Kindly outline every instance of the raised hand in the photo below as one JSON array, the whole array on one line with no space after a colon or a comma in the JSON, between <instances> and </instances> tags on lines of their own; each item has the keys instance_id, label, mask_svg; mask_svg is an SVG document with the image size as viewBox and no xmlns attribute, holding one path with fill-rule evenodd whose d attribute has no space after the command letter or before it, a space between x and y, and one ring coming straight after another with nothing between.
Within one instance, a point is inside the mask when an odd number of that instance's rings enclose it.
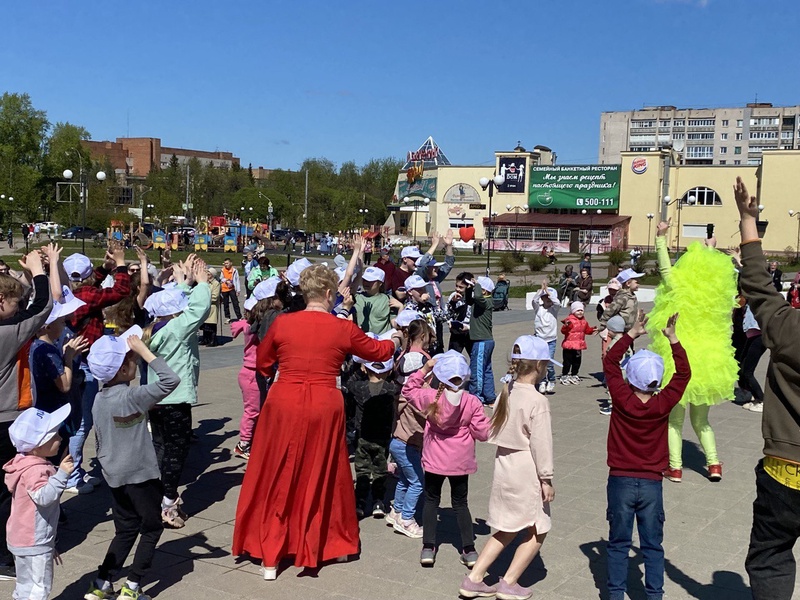
<instances>
[{"instance_id":1,"label":"raised hand","mask_svg":"<svg viewBox=\"0 0 800 600\"><path fill-rule=\"evenodd\" d=\"M732 257L737 266L742 267L741 253L741 249L737 246L732 246L727 249L727 253Z\"/></svg>"},{"instance_id":2,"label":"raised hand","mask_svg":"<svg viewBox=\"0 0 800 600\"><path fill-rule=\"evenodd\" d=\"M54 243L50 243L45 246L41 248L47 258L49 264L55 266L60 258L63 248Z\"/></svg>"},{"instance_id":3,"label":"raised hand","mask_svg":"<svg viewBox=\"0 0 800 600\"><path fill-rule=\"evenodd\" d=\"M434 253L436 249L437 249L440 243L442 238L440 234L436 231L431 232L431 248Z\"/></svg>"},{"instance_id":4,"label":"raised hand","mask_svg":"<svg viewBox=\"0 0 800 600\"><path fill-rule=\"evenodd\" d=\"M115 243L110 248L112 257L117 267L125 266L125 260L124 247L120 243Z\"/></svg>"},{"instance_id":5,"label":"raised hand","mask_svg":"<svg viewBox=\"0 0 800 600\"><path fill-rule=\"evenodd\" d=\"M747 218L757 220L759 214L757 197L750 195L741 177L737 177L736 182L733 187L734 195L739 213L743 220Z\"/></svg>"},{"instance_id":6,"label":"raised hand","mask_svg":"<svg viewBox=\"0 0 800 600\"><path fill-rule=\"evenodd\" d=\"M427 376L428 374L432 372L433 368L437 362L437 359L433 358L430 358L425 364L422 368L422 372Z\"/></svg>"},{"instance_id":7,"label":"raised hand","mask_svg":"<svg viewBox=\"0 0 800 600\"><path fill-rule=\"evenodd\" d=\"M444 240L446 246L452 246L454 237L453 231L452 229L448 229L445 235Z\"/></svg>"},{"instance_id":8,"label":"raised hand","mask_svg":"<svg viewBox=\"0 0 800 600\"><path fill-rule=\"evenodd\" d=\"M646 333L646 327L648 319L643 310L639 310L638 315L634 323L634 324L628 332L629 336L634 339Z\"/></svg>"},{"instance_id":9,"label":"raised hand","mask_svg":"<svg viewBox=\"0 0 800 600\"><path fill-rule=\"evenodd\" d=\"M22 268L30 272L32 276L43 274L43 264L41 255L38 249L30 252L19 261Z\"/></svg>"},{"instance_id":10,"label":"raised hand","mask_svg":"<svg viewBox=\"0 0 800 600\"><path fill-rule=\"evenodd\" d=\"M679 313L675 313L669 317L666 326L662 329L662 333L669 339L670 343L675 343L679 341L676 335L676 324L679 317Z\"/></svg>"},{"instance_id":11,"label":"raised hand","mask_svg":"<svg viewBox=\"0 0 800 600\"><path fill-rule=\"evenodd\" d=\"M666 221L662 221L657 224L656 231L656 236L659 237L665 236L671 226L671 217Z\"/></svg>"},{"instance_id":12,"label":"raised hand","mask_svg":"<svg viewBox=\"0 0 800 600\"><path fill-rule=\"evenodd\" d=\"M83 353L85 351L90 347L90 343L88 339L81 335L78 335L69 340L64 347L64 354L72 356Z\"/></svg>"},{"instance_id":13,"label":"raised hand","mask_svg":"<svg viewBox=\"0 0 800 600\"><path fill-rule=\"evenodd\" d=\"M147 260L147 255L145 251L140 247L138 245L133 247L136 253L139 260L144 264L146 264L148 259ZM145 268L144 266L141 268Z\"/></svg>"}]
</instances>

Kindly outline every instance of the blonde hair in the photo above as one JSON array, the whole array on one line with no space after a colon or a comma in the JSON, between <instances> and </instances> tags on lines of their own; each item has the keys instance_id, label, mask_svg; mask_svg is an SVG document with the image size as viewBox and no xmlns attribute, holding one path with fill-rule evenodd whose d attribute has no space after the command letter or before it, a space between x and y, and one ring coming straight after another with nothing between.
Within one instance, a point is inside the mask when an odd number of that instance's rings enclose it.
<instances>
[{"instance_id":1,"label":"blonde hair","mask_svg":"<svg viewBox=\"0 0 800 600\"><path fill-rule=\"evenodd\" d=\"M158 317L144 328L142 333L141 340L149 347L152 340L153 334L153 330L156 324L166 320L170 320L178 315L170 315L163 317Z\"/></svg>"},{"instance_id":2,"label":"blonde hair","mask_svg":"<svg viewBox=\"0 0 800 600\"><path fill-rule=\"evenodd\" d=\"M509 401L510 392L513 387L513 383L520 376L525 376L537 373L541 375L545 370L547 361L543 360L512 359L511 363L507 372L512 378L512 383L505 382L495 405L491 421L491 437L495 437L503 427L508 419L509 411ZM513 351L517 352L519 348L515 346Z\"/></svg>"},{"instance_id":3,"label":"blonde hair","mask_svg":"<svg viewBox=\"0 0 800 600\"><path fill-rule=\"evenodd\" d=\"M11 298L21 299L25 293L25 288L19 281L10 275L0 275L0 294L2 294L4 298L13 299Z\"/></svg>"},{"instance_id":4,"label":"blonde hair","mask_svg":"<svg viewBox=\"0 0 800 600\"><path fill-rule=\"evenodd\" d=\"M440 383L434 400L428 407L424 412L424 416L429 419L434 423L438 421L438 417L440 408L439 404L439 400L445 391L445 387L444 383Z\"/></svg>"},{"instance_id":5,"label":"blonde hair","mask_svg":"<svg viewBox=\"0 0 800 600\"><path fill-rule=\"evenodd\" d=\"M326 291L330 291L334 298L338 287L338 278L334 272L323 265L313 265L303 270L300 276L300 281L299 286L304 299L307 303L314 300L324 300L326 297Z\"/></svg>"}]
</instances>

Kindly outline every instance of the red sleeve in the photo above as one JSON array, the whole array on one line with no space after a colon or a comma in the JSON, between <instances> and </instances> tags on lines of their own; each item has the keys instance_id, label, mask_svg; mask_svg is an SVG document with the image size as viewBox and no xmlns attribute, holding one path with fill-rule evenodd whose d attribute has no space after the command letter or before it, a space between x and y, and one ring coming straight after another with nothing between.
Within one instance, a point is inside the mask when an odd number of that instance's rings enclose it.
<instances>
[{"instance_id":1,"label":"red sleeve","mask_svg":"<svg viewBox=\"0 0 800 600\"><path fill-rule=\"evenodd\" d=\"M258 344L256 354L256 361L257 371L265 377L272 377L275 372L275 366L277 363L277 349L275 341L276 333L282 320L278 316L269 328L266 335L262 341Z\"/></svg>"},{"instance_id":2,"label":"red sleeve","mask_svg":"<svg viewBox=\"0 0 800 600\"><path fill-rule=\"evenodd\" d=\"M621 400L630 394L630 388L625 381L622 372L620 364L623 356L634 341L626 332L608 352L603 360L603 368L607 385L613 402Z\"/></svg>"},{"instance_id":3,"label":"red sleeve","mask_svg":"<svg viewBox=\"0 0 800 600\"><path fill-rule=\"evenodd\" d=\"M670 411L680 401L687 386L691 378L691 368L685 350L679 342L671 345L672 354L675 365L675 372L667 385L663 387L659 395L660 400L667 402ZM614 345L612 352L616 347Z\"/></svg>"},{"instance_id":4,"label":"red sleeve","mask_svg":"<svg viewBox=\"0 0 800 600\"><path fill-rule=\"evenodd\" d=\"M342 320L343 326L349 329L349 347L346 349L347 353L372 361L385 361L393 356L395 349L394 341L388 340L379 341L369 337L353 322Z\"/></svg>"},{"instance_id":5,"label":"red sleeve","mask_svg":"<svg viewBox=\"0 0 800 600\"><path fill-rule=\"evenodd\" d=\"M114 285L109 288L100 288L92 286L83 286L75 290L75 296L84 301L86 305L77 310L72 318L73 322L78 322L82 318L91 312L115 304L125 298L130 294L130 278L126 267L118 267L114 274Z\"/></svg>"},{"instance_id":6,"label":"red sleeve","mask_svg":"<svg viewBox=\"0 0 800 600\"><path fill-rule=\"evenodd\" d=\"M562 321L563 324L561 329L561 333L565 335L567 335L571 329L572 328L572 324L570 320L566 319Z\"/></svg>"},{"instance_id":7,"label":"red sleeve","mask_svg":"<svg viewBox=\"0 0 800 600\"><path fill-rule=\"evenodd\" d=\"M589 335L594 334L597 329L598 328L591 326L586 320L585 325L585 334Z\"/></svg>"}]
</instances>

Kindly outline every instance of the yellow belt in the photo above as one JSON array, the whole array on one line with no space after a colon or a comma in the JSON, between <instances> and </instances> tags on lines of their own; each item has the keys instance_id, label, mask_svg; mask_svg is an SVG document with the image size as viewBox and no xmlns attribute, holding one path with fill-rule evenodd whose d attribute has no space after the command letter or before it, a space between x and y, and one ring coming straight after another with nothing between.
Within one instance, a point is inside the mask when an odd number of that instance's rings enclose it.
<instances>
[{"instance_id":1,"label":"yellow belt","mask_svg":"<svg viewBox=\"0 0 800 600\"><path fill-rule=\"evenodd\" d=\"M800 464L796 463L772 456L765 456L763 463L765 471L774 479L781 484L792 489L800 490Z\"/></svg>"}]
</instances>

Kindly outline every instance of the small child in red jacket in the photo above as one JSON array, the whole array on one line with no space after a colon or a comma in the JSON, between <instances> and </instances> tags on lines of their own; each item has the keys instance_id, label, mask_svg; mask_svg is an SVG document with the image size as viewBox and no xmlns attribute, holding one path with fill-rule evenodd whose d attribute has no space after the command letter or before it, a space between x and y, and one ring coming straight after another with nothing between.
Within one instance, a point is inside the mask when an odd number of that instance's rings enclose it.
<instances>
[{"instance_id":1,"label":"small child in red jacket","mask_svg":"<svg viewBox=\"0 0 800 600\"><path fill-rule=\"evenodd\" d=\"M578 300L571 304L570 315L562 321L561 333L565 336L562 342L563 358L563 368L560 383L566 385L580 385L580 378L578 374L581 365L582 351L588 348L584 336L596 334L597 329L589 325L584 316L584 304Z\"/></svg>"}]
</instances>

